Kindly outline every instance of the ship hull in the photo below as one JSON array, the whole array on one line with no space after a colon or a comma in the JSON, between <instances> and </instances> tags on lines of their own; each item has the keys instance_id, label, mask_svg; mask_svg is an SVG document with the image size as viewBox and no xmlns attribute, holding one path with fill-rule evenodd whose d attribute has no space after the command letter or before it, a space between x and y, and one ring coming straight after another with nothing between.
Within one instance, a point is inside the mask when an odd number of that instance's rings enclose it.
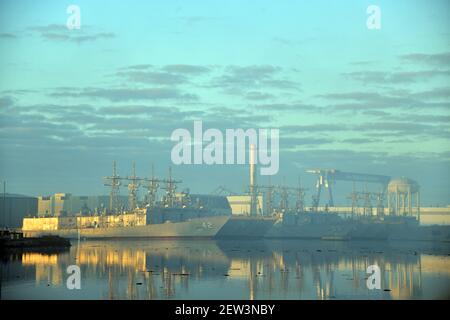
<instances>
[{"instance_id":1,"label":"ship hull","mask_svg":"<svg viewBox=\"0 0 450 320\"><path fill-rule=\"evenodd\" d=\"M142 226L113 227L105 228L62 229L60 230L27 230L23 232L25 237L35 237L47 235L56 235L67 238L74 239L79 237L83 239L104 239L127 238L213 238L229 219L229 216L211 216L209 217L193 218L187 221L175 222L169 222L158 224L150 224Z\"/></svg>"},{"instance_id":2,"label":"ship hull","mask_svg":"<svg viewBox=\"0 0 450 320\"><path fill-rule=\"evenodd\" d=\"M260 238L264 237L267 233L273 226L276 220L272 218L262 217L236 216L233 216L227 221L214 238L221 239L225 239L248 238L248 239L255 238Z\"/></svg>"},{"instance_id":3,"label":"ship hull","mask_svg":"<svg viewBox=\"0 0 450 320\"><path fill-rule=\"evenodd\" d=\"M423 241L446 242L450 242L450 226L399 226L384 224L367 224L347 222L336 224L334 223L318 225L314 224L294 225L284 225L278 224L273 226L266 234L264 238L272 238L287 239L285 238L298 239L344 240L371 240L394 241Z\"/></svg>"},{"instance_id":4,"label":"ship hull","mask_svg":"<svg viewBox=\"0 0 450 320\"><path fill-rule=\"evenodd\" d=\"M350 240L349 234L351 230L351 226L339 225L313 225L315 224L295 226L289 225L283 225L277 224L270 229L265 236L265 238L283 239L311 239L334 240Z\"/></svg>"}]
</instances>

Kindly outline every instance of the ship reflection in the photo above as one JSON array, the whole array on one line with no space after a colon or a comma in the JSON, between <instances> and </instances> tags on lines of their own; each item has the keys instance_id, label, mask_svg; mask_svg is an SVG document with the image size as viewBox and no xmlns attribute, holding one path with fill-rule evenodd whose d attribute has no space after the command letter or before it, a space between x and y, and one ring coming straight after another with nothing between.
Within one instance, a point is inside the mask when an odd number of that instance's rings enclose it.
<instances>
[{"instance_id":1,"label":"ship reflection","mask_svg":"<svg viewBox=\"0 0 450 320\"><path fill-rule=\"evenodd\" d=\"M81 267L83 288L87 290L85 298L104 299L333 299L400 299L427 298L423 289L424 274L439 275L448 288L450 273L450 258L445 254L431 254L425 250L405 247L397 248L384 243L364 243L293 241L153 241L85 242L75 243L68 252L51 254L33 253L23 253L19 259L26 275L34 280L36 286L65 287L66 267L75 263ZM368 290L366 283L368 265L378 265L381 270L381 290ZM449 294L445 290L436 297L446 298Z\"/></svg>"}]
</instances>

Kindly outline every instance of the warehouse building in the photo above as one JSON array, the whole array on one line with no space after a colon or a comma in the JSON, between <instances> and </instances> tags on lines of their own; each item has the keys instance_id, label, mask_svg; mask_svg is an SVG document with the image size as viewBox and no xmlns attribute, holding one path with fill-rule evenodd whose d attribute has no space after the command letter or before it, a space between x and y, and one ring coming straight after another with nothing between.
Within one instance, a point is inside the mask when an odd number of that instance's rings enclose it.
<instances>
[{"instance_id":1,"label":"warehouse building","mask_svg":"<svg viewBox=\"0 0 450 320\"><path fill-rule=\"evenodd\" d=\"M108 207L109 201L109 196L104 195L98 196L77 196L67 193L57 193L50 196L38 196L38 206L37 215L40 217L56 217L79 214L85 215L100 214ZM126 207L128 199L126 196L119 196L119 204L124 207Z\"/></svg>"},{"instance_id":2,"label":"warehouse building","mask_svg":"<svg viewBox=\"0 0 450 320\"><path fill-rule=\"evenodd\" d=\"M249 195L229 195L231 196L227 196L227 199L231 208L232 214L235 215L246 215L246 216L250 215L251 205L251 196ZM261 215L263 211L263 199L262 195L258 195L256 198L257 202L257 213Z\"/></svg>"},{"instance_id":3,"label":"warehouse building","mask_svg":"<svg viewBox=\"0 0 450 320\"><path fill-rule=\"evenodd\" d=\"M24 217L29 216L34 216L37 214L38 206L38 198L24 195L16 194L11 194L8 193L0 195L0 228L20 228L22 225L22 221Z\"/></svg>"}]
</instances>

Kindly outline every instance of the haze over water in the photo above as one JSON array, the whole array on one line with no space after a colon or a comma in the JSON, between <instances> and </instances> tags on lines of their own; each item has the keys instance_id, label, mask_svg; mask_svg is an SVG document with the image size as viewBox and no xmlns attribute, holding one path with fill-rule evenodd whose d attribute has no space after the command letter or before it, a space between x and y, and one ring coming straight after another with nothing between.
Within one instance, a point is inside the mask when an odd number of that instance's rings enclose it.
<instances>
[{"instance_id":1,"label":"haze over water","mask_svg":"<svg viewBox=\"0 0 450 320\"><path fill-rule=\"evenodd\" d=\"M448 244L419 242L354 242L257 240L253 241L129 240L116 241L88 241L74 242L70 250L56 253L16 252L7 255L2 264L1 299L7 299L389 299L448 299L450 295L450 249ZM369 290L366 285L366 266L377 264L382 271L381 290ZM66 286L68 275L65 268L75 264L81 267L81 290L69 290Z\"/></svg>"}]
</instances>

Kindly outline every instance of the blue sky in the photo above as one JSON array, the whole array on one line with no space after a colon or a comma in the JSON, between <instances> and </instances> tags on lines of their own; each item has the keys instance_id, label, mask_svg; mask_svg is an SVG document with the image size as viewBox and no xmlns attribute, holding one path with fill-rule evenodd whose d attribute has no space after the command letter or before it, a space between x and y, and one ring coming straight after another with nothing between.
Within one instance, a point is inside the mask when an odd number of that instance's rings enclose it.
<instances>
[{"instance_id":1,"label":"blue sky","mask_svg":"<svg viewBox=\"0 0 450 320\"><path fill-rule=\"evenodd\" d=\"M450 204L449 136L450 104L450 2L444 1L206 1L3 1L0 5L0 177L7 180L11 192L34 194L69 192L76 194L97 194L106 192L100 178L109 173L112 160L118 160L120 173L128 175L132 160L136 161L139 175L147 175L153 162L158 175L164 175L170 162L170 132L179 127L192 128L193 119L203 120L206 126L218 128L280 128L281 173L272 179L294 184L299 173L311 190L313 179L303 173L305 168L318 167L409 177L420 181L424 204ZM243 166L190 166L173 168L193 191L210 192L221 184L239 192L247 182L247 169ZM81 30L69 30L65 27L67 16L66 9L72 3L81 8ZM381 30L368 30L366 9L371 3L381 8ZM341 185L342 202L349 186Z\"/></svg>"}]
</instances>

